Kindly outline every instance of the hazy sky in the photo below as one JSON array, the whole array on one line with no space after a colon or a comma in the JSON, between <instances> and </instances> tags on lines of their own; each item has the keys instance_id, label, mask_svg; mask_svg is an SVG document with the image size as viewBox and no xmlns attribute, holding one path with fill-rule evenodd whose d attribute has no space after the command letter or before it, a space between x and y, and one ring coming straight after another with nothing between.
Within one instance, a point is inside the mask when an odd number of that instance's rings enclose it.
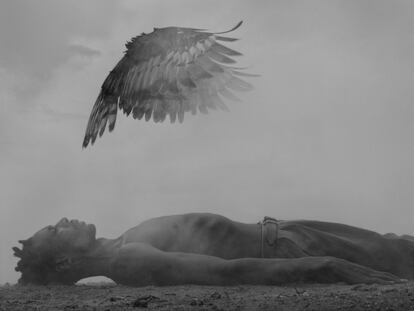
<instances>
[{"instance_id":1,"label":"hazy sky","mask_svg":"<svg viewBox=\"0 0 414 311\"><path fill-rule=\"evenodd\" d=\"M414 145L413 141L414 125L414 1L345 0L341 1L207 1L182 0L178 1L65 1L49 0L35 1L5 0L0 3L0 242L0 283L16 281L19 276L13 269L17 261L12 255L11 247L44 226L55 223L62 217L76 218L97 224L98 236L115 237L143 220L154 216L192 212L213 212L241 221L256 222L266 215L284 219L306 218L346 223L378 231L414 234ZM142 32L151 32L153 27L184 26L222 31L234 26L240 19L246 23L233 34L242 39L230 46L244 53L239 62L262 77L250 79L256 90L242 95L243 103L230 103L231 113L214 112L206 116L188 116L183 124L158 124L141 122L119 115L114 132L103 136L93 147L82 150L81 145L89 114L104 78L122 56L125 41Z\"/></svg>"}]
</instances>

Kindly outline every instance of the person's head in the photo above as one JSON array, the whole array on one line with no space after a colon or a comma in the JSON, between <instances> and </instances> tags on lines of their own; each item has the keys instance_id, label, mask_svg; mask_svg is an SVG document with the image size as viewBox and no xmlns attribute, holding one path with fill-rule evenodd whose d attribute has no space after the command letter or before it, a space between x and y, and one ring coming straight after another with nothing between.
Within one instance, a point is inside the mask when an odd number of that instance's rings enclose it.
<instances>
[{"instance_id":1,"label":"person's head","mask_svg":"<svg viewBox=\"0 0 414 311\"><path fill-rule=\"evenodd\" d=\"M19 241L23 246L22 249L13 246L14 255L20 258L15 270L22 273L19 283L22 284L32 283L36 284L59 283L74 283L74 277L70 271L71 266L75 264L77 260L85 256L94 244L96 231L95 226L74 220L63 218L54 226L48 226L40 230L27 240Z\"/></svg>"}]
</instances>

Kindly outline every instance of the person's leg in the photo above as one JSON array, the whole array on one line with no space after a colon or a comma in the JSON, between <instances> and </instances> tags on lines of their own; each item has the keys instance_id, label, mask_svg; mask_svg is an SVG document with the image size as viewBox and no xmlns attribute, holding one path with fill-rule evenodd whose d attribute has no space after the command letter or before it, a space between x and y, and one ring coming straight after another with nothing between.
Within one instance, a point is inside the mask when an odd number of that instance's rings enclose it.
<instances>
[{"instance_id":1,"label":"person's leg","mask_svg":"<svg viewBox=\"0 0 414 311\"><path fill-rule=\"evenodd\" d=\"M400 276L401 277L414 279L414 242L403 239L389 239L375 232L341 224L325 222L311 221L295 221L281 224L281 230L285 231L293 243L301 248L303 252L310 256L331 256L344 259L381 271L386 271Z\"/></svg>"}]
</instances>

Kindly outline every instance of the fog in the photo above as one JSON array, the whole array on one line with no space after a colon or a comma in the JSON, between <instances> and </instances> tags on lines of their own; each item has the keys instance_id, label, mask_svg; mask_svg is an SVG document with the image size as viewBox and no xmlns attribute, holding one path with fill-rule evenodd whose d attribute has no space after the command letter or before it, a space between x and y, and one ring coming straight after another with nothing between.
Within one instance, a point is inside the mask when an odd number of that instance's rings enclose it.
<instances>
[{"instance_id":1,"label":"fog","mask_svg":"<svg viewBox=\"0 0 414 311\"><path fill-rule=\"evenodd\" d=\"M266 215L281 219L314 219L345 223L377 231L413 234L414 170L413 118L414 44L414 1L363 0L323 1L196 1L192 0L166 1L32 1L10 0L0 3L0 231L0 283L16 282L20 275L13 270L17 261L10 248L44 226L55 223L62 217L75 218L96 224L98 236L115 237L146 219L162 215L201 212L217 213L238 221L255 223ZM243 53L237 63L262 76L248 79L255 86L253 91L241 94L242 103L228 103L231 112L213 112L207 115L187 115L183 124L158 123L139 121L119 115L114 131L103 135L93 146L83 150L81 146L90 111L105 77L121 57L127 40L154 27L179 26L224 31L241 20L245 23L232 35L242 40L226 45Z\"/></svg>"}]
</instances>

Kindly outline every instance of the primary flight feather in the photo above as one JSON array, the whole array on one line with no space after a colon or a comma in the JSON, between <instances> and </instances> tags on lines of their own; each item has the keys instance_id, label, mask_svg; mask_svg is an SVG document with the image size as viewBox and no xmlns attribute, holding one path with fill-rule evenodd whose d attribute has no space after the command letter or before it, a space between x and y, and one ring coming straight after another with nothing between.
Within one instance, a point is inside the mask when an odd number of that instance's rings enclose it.
<instances>
[{"instance_id":1,"label":"primary flight feather","mask_svg":"<svg viewBox=\"0 0 414 311\"><path fill-rule=\"evenodd\" d=\"M239 77L244 76L254 76L232 66L236 62L232 57L242 54L223 45L218 42L230 42L238 40L218 35L238 29L242 22L239 22L235 27L228 31L219 33L211 33L200 29L173 27L155 29L152 33L140 35L131 39L126 45L127 49L123 57L109 74L103 83L100 92L92 109L89 119L82 147L87 147L89 142L94 143L98 135L102 136L108 123L109 132L114 129L118 107L128 116L131 112L134 118L150 120L152 116L153 122L163 122L168 115L172 124L177 120L183 122L185 112L191 111L195 115L198 109L201 113L207 113L210 108L228 110L222 98L238 101L238 98L231 91L247 91L253 87Z\"/></svg>"}]
</instances>

